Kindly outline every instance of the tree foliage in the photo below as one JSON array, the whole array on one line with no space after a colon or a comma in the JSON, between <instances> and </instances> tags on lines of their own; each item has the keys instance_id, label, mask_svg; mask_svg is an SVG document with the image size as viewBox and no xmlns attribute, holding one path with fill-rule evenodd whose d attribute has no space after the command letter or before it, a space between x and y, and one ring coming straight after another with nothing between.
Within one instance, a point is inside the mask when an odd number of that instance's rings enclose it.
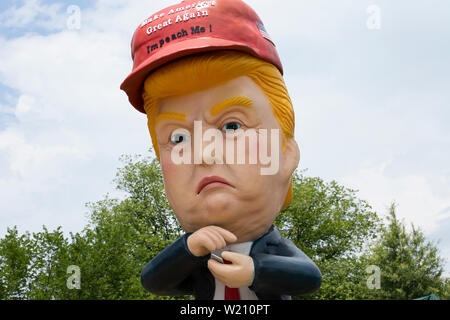
<instances>
[{"instance_id":1,"label":"tree foliage","mask_svg":"<svg viewBox=\"0 0 450 320\"><path fill-rule=\"evenodd\" d=\"M381 272L381 284L382 290L377 290L373 295L374 298L383 299L413 299L432 294L445 298L448 297L448 280L443 279L444 265L444 259L440 257L436 244L427 240L421 230L412 225L409 232L404 223L397 218L395 211L396 206L394 202L390 207L387 225L381 225L378 238L371 250L371 254L369 258L369 264L380 266Z\"/></svg>"},{"instance_id":2,"label":"tree foliage","mask_svg":"<svg viewBox=\"0 0 450 320\"><path fill-rule=\"evenodd\" d=\"M182 231L166 199L161 171L158 161L149 157L135 156L122 156L123 167L119 168L115 180L116 188L126 195L121 199L112 199L108 195L102 200L86 204L89 211L88 223L82 231L65 237L61 227L51 232L44 226L42 231L31 234L27 232L20 235L16 227L7 229L7 233L0 241L0 299L175 299L188 299L192 297L157 297L145 291L140 282L140 273L145 264L167 246L182 235ZM357 197L357 191L346 188L333 181L328 183L317 177L306 177L302 171L294 174L294 196L291 205L279 215L275 223L283 235L291 240L317 263L323 275L322 287L314 295L295 299L410 299L434 293L442 298L449 298L450 281L442 277L443 264L435 245L427 241L420 230L413 228L411 232L407 232L402 222L398 221L393 208L387 225L383 224L367 202ZM368 289L366 268L370 265L378 265L381 270L381 287L378 291ZM68 270L71 265L80 269L80 290L67 285L73 276Z\"/></svg>"},{"instance_id":3,"label":"tree foliage","mask_svg":"<svg viewBox=\"0 0 450 320\"><path fill-rule=\"evenodd\" d=\"M365 245L375 237L377 225L379 221L376 214L367 202L357 198L356 191L341 186L335 181L328 183L317 177L307 177L302 173L295 173L293 178L294 194L292 203L277 217L276 224L282 234L291 240L317 264L322 273L323 279L321 289L306 299L349 299L358 297L357 289L364 276L363 263L359 257L362 253Z\"/></svg>"}]
</instances>

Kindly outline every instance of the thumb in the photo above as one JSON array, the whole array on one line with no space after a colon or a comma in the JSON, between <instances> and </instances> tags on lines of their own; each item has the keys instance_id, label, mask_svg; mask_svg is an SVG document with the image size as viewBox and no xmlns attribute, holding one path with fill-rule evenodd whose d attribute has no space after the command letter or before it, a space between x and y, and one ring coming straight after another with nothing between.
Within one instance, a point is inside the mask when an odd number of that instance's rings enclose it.
<instances>
[{"instance_id":1,"label":"thumb","mask_svg":"<svg viewBox=\"0 0 450 320\"><path fill-rule=\"evenodd\" d=\"M232 264L241 265L247 262L248 256L242 254L229 251L223 251L221 255L223 259L230 261Z\"/></svg>"}]
</instances>

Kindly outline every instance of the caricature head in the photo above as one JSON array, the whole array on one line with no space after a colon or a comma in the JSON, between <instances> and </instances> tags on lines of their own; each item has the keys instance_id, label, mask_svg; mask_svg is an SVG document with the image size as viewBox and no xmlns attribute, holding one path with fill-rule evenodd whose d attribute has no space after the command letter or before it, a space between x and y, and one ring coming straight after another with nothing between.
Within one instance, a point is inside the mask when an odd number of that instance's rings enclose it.
<instances>
[{"instance_id":1,"label":"caricature head","mask_svg":"<svg viewBox=\"0 0 450 320\"><path fill-rule=\"evenodd\" d=\"M217 225L235 233L240 241L253 240L260 236L269 228L280 211L284 209L292 200L292 174L298 164L300 157L299 150L294 138L294 128L295 122L292 104L280 71L272 64L242 52L226 50L191 55L174 61L152 72L145 81L143 91L144 108L148 117L148 125L154 148L162 167L167 197L181 225L186 232L192 232L209 225ZM174 164L171 158L171 152L174 145L171 139L173 132L180 128L193 134L194 121L202 121L204 130L211 127L222 131L224 125L232 123L247 129L278 129L280 133L279 169L277 173L272 175L261 175L260 164ZM231 187L219 186L198 193L198 185L202 178L216 176L224 178ZM211 107L222 106L217 112L212 112ZM223 101L234 101L229 105L223 105Z\"/></svg>"},{"instance_id":2,"label":"caricature head","mask_svg":"<svg viewBox=\"0 0 450 320\"><path fill-rule=\"evenodd\" d=\"M184 230L189 233L210 225L220 226L234 233L240 242L254 240L267 231L280 211L290 203L292 198L292 174L299 162L300 152L294 138L294 114L291 101L282 77L283 67L274 43L257 13L242 0L209 0L197 2L182 1L157 12L146 19L137 28L130 43L134 69L121 85L133 107L148 115L148 125L153 145L162 168L167 198ZM204 160L180 164L174 161L173 154L180 147L192 146L193 154L183 151L183 156ZM196 148L198 135L208 136L211 132L215 132L212 137L215 146L223 144L208 154L210 143ZM273 174L265 175L262 170L267 168L266 159L277 163ZM256 138L257 143L245 143L245 148L240 148L239 141L246 140L247 133ZM237 148L231 153L227 143L237 140ZM244 165L239 161L241 149L245 155ZM239 160L229 163L229 158L235 157L236 149ZM256 154L259 161L255 163L249 159ZM210 183L211 179L222 183ZM197 123L203 124L198 130ZM262 154L267 154L263 161Z\"/></svg>"}]
</instances>

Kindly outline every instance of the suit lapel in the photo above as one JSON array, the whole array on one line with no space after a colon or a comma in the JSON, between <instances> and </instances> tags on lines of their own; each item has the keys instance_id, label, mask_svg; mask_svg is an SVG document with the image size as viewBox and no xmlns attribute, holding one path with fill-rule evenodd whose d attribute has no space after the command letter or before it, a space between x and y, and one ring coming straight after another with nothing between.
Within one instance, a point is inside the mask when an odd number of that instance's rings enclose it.
<instances>
[{"instance_id":1,"label":"suit lapel","mask_svg":"<svg viewBox=\"0 0 450 320\"><path fill-rule=\"evenodd\" d=\"M256 240L255 240L253 244L250 252L250 256L260 253L271 253L278 247L280 243L281 237L280 233L274 225L272 225L266 233Z\"/></svg>"}]
</instances>

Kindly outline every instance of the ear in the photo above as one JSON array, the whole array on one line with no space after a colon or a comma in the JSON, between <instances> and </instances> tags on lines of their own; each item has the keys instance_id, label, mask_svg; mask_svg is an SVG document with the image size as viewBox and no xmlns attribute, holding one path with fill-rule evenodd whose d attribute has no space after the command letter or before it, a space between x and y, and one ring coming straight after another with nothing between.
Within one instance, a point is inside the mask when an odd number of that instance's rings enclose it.
<instances>
[{"instance_id":1,"label":"ear","mask_svg":"<svg viewBox=\"0 0 450 320\"><path fill-rule=\"evenodd\" d=\"M285 143L285 150L282 154L284 159L283 166L282 171L283 169L283 178L287 180L290 179L294 171L298 166L300 159L300 151L297 143L295 139L293 138L286 138Z\"/></svg>"}]
</instances>

